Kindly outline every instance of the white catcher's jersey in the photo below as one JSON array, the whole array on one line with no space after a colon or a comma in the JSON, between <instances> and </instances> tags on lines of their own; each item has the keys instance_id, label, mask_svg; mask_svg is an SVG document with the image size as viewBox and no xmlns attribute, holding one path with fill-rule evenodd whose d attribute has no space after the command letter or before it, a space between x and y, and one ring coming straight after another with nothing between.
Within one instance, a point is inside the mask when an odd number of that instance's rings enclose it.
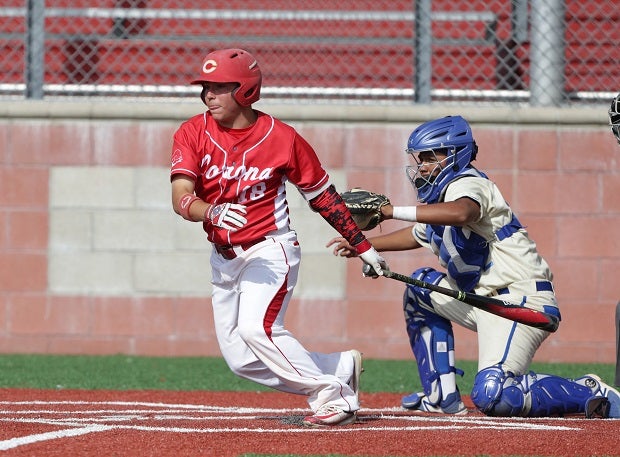
<instances>
[{"instance_id":1,"label":"white catcher's jersey","mask_svg":"<svg viewBox=\"0 0 620 457\"><path fill-rule=\"evenodd\" d=\"M454 201L463 197L471 198L480 205L480 217L478 221L463 228L466 236L469 229L489 242L489 252L486 266L473 292L480 295L494 295L498 289L507 288L508 294L504 291L497 297L507 301L541 310L549 306L558 307L553 290L537 291L536 283L552 281L552 274L548 265L537 251L536 245L529 237L526 230L522 228L500 241L494 233L511 222L513 213L497 187L492 181L479 177L464 177L448 184L444 201ZM478 370L500 363L503 369L519 375L527 372L536 351L549 334L542 330L519 324L461 303L455 306L453 298L437 293L430 293L435 313L478 333ZM414 226L413 234L422 245L432 249L432 244L426 241L426 224L419 223ZM455 288L445 277L438 285Z\"/></svg>"},{"instance_id":2,"label":"white catcher's jersey","mask_svg":"<svg viewBox=\"0 0 620 457\"><path fill-rule=\"evenodd\" d=\"M538 253L535 242L529 238L527 231L523 228L500 241L496 237L495 233L510 222L513 216L512 210L505 200L497 186L489 179L468 176L454 181L447 186L444 201L454 201L463 197L470 198L480 205L480 217L478 221L463 227L464 231L470 230L487 240L489 244L489 257L487 261L487 268L483 271L479 281L473 292L480 295L489 295L501 288L507 287L515 283L541 280L546 281L552 281L552 274L547 263ZM413 227L413 234L418 242L429 249L433 249L426 239L426 224L418 223Z\"/></svg>"}]
</instances>

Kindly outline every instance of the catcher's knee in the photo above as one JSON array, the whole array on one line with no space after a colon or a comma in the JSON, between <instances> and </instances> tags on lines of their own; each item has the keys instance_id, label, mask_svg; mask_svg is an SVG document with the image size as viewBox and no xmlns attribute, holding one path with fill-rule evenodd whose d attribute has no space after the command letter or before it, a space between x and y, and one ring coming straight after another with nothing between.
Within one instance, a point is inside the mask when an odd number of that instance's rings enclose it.
<instances>
[{"instance_id":1,"label":"catcher's knee","mask_svg":"<svg viewBox=\"0 0 620 457\"><path fill-rule=\"evenodd\" d=\"M413 285L407 285L404 295L403 304L406 318L411 317L417 313L425 313L429 312L428 310L433 308L430 296L431 291L427 289ZM430 267L426 267L418 269L412 273L411 277L415 279L436 285L446 276L445 273L441 273Z\"/></svg>"},{"instance_id":2,"label":"catcher's knee","mask_svg":"<svg viewBox=\"0 0 620 457\"><path fill-rule=\"evenodd\" d=\"M484 369L477 373L471 395L472 401L477 408L486 415L503 417L520 416L524 413L526 398L521 387L512 374L504 372L499 366L493 366Z\"/></svg>"}]
</instances>

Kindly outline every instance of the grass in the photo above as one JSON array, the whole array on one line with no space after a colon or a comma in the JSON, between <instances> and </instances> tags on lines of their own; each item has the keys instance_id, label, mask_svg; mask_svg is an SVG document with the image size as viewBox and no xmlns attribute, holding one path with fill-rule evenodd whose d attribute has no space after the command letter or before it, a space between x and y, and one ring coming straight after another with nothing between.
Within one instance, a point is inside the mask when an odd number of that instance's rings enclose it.
<instances>
[{"instance_id":1,"label":"grass","mask_svg":"<svg viewBox=\"0 0 620 457\"><path fill-rule=\"evenodd\" d=\"M0 355L0 388L140 390L165 390L188 391L202 390L215 391L265 391L269 389L234 376L229 370L222 358L208 357L139 357L122 355L104 356L18 355ZM382 360L368 359L364 361L365 370L362 380L362 390L366 392L385 392L406 393L421 390L415 360ZM532 367L533 371L575 378L587 373L597 373L608 382L612 382L615 367L607 364L549 364L535 363ZM469 393L478 366L474 361L458 362L458 367L465 371L465 376L458 382L462 392ZM301 457L293 454L276 455L255 454L251 453L239 457ZM318 454L310 457L344 457L336 454Z\"/></svg>"},{"instance_id":2,"label":"grass","mask_svg":"<svg viewBox=\"0 0 620 457\"><path fill-rule=\"evenodd\" d=\"M0 388L80 389L135 390L166 390L189 391L201 390L222 391L266 391L270 389L237 377L231 373L222 358L210 357L141 357L121 355L105 356L81 356L5 354L0 356ZM362 377L362 390L366 392L384 392L407 393L421 389L414 360L387 360L365 359L364 363L365 371ZM531 369L539 373L555 374L563 377L574 378L589 373L596 373L609 383L613 382L614 366L607 364L566 364L534 363ZM461 391L467 394L471 389L477 368L476 362L464 361L457 364L466 373L459 383Z\"/></svg>"}]
</instances>

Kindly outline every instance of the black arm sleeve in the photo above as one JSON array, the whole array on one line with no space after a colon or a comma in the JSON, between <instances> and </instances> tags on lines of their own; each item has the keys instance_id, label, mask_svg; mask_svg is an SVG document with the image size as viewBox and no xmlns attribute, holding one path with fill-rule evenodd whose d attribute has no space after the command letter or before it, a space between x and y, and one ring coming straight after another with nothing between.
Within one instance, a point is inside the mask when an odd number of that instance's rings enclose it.
<instances>
[{"instance_id":1,"label":"black arm sleeve","mask_svg":"<svg viewBox=\"0 0 620 457\"><path fill-rule=\"evenodd\" d=\"M353 246L357 246L367 239L353 220L349 211L346 206L344 201L333 185L331 185L326 190L308 202L313 211L317 212Z\"/></svg>"}]
</instances>

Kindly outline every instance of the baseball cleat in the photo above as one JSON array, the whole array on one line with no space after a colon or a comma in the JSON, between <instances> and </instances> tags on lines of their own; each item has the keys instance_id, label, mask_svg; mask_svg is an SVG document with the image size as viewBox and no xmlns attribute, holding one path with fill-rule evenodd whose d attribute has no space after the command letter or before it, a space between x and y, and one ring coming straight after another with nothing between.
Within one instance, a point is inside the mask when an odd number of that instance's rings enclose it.
<instances>
[{"instance_id":1,"label":"baseball cleat","mask_svg":"<svg viewBox=\"0 0 620 457\"><path fill-rule=\"evenodd\" d=\"M595 379L598 384L598 388L596 392L594 392L597 396L601 396L605 397L608 401L608 405L605 409L606 415L603 417L614 418L620 418L620 393L615 389L609 385L603 382L600 377L594 374L589 374L585 376Z\"/></svg>"},{"instance_id":2,"label":"baseball cleat","mask_svg":"<svg viewBox=\"0 0 620 457\"><path fill-rule=\"evenodd\" d=\"M605 418L609 417L610 405L609 400L605 397L600 397L592 397L587 400L585 408L585 414L587 419L596 418Z\"/></svg>"},{"instance_id":3,"label":"baseball cleat","mask_svg":"<svg viewBox=\"0 0 620 457\"><path fill-rule=\"evenodd\" d=\"M356 349L349 351L353 358L353 372L350 379L348 383L349 387L353 390L356 395L359 396L360 378L361 374L364 370L362 364L362 354Z\"/></svg>"},{"instance_id":4,"label":"baseball cleat","mask_svg":"<svg viewBox=\"0 0 620 457\"><path fill-rule=\"evenodd\" d=\"M454 397L443 401L438 405L431 404L423 393L414 393L402 398L401 405L406 409L417 412L421 412L452 415L465 415L469 412L461 399L458 393L451 394L449 397Z\"/></svg>"},{"instance_id":5,"label":"baseball cleat","mask_svg":"<svg viewBox=\"0 0 620 457\"><path fill-rule=\"evenodd\" d=\"M336 426L352 424L356 421L357 417L356 412L345 411L337 406L329 405L324 405L319 408L315 414L305 417L302 422L304 426L312 427L329 426Z\"/></svg>"}]
</instances>

